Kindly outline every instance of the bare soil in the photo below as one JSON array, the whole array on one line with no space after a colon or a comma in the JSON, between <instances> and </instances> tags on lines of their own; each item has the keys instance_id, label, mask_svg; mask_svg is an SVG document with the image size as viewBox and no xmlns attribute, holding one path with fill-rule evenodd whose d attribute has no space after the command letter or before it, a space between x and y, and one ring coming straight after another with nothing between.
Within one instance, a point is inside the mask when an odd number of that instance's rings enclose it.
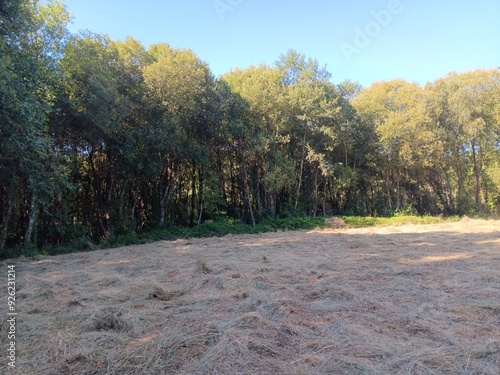
<instances>
[{"instance_id":1,"label":"bare soil","mask_svg":"<svg viewBox=\"0 0 500 375\"><path fill-rule=\"evenodd\" d=\"M16 264L18 322L17 329L17 370L7 369L4 352L0 372L26 374L383 374L500 374L500 221L464 220L458 223L359 229L335 229L228 236L221 238L180 240L58 256L20 259L2 264ZM7 322L3 319L2 342L6 341Z\"/></svg>"}]
</instances>

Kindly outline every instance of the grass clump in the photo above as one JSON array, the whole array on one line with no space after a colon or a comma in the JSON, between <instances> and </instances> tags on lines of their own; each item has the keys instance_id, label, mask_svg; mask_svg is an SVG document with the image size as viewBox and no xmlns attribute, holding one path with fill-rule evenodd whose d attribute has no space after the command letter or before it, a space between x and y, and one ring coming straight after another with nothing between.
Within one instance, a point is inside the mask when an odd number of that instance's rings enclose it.
<instances>
[{"instance_id":1,"label":"grass clump","mask_svg":"<svg viewBox=\"0 0 500 375\"><path fill-rule=\"evenodd\" d=\"M198 261L197 264L196 268L197 272L207 274L211 273L212 270L210 268L207 264L206 262L202 261Z\"/></svg>"},{"instance_id":2,"label":"grass clump","mask_svg":"<svg viewBox=\"0 0 500 375\"><path fill-rule=\"evenodd\" d=\"M118 312L107 311L102 313L96 314L93 319L93 328L98 331L114 331L123 332L130 331L132 328L131 324L121 317L122 313Z\"/></svg>"}]
</instances>

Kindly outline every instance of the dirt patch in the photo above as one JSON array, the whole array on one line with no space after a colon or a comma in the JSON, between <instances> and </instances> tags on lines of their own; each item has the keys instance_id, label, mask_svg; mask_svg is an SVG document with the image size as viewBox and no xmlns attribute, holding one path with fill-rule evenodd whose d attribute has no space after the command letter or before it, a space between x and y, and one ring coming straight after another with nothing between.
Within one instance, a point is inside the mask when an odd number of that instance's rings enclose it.
<instances>
[{"instance_id":1,"label":"dirt patch","mask_svg":"<svg viewBox=\"0 0 500 375\"><path fill-rule=\"evenodd\" d=\"M29 374L405 374L499 374L500 367L500 221L470 220L449 224L353 229L334 229L231 236L220 238L182 240L83 253L13 261L16 266L18 321L18 373ZM0 367L2 373L9 373L4 360ZM5 336L7 327L5 319L1 330Z\"/></svg>"}]
</instances>

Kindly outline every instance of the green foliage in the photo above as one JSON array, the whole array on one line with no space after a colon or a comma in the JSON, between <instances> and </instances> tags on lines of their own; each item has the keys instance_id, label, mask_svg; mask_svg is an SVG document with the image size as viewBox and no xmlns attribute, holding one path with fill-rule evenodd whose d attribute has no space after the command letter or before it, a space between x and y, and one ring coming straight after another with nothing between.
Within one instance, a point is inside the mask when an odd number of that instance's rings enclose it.
<instances>
[{"instance_id":1,"label":"green foliage","mask_svg":"<svg viewBox=\"0 0 500 375\"><path fill-rule=\"evenodd\" d=\"M181 238L195 238L218 237L229 235L246 234L256 234L261 233L291 230L322 228L326 226L324 218L298 217L283 219L265 220L254 226L246 224L227 221L218 221L202 224L191 228L171 226L164 229L159 229L138 233L132 232L120 235L109 236L99 244L99 248L112 248L114 247L148 243L153 241L174 240ZM53 255L66 252L83 251L89 250L88 246L91 242L86 242L87 247L81 245L87 238L82 238L64 248L60 247L46 249L45 253Z\"/></svg>"},{"instance_id":2,"label":"green foliage","mask_svg":"<svg viewBox=\"0 0 500 375\"><path fill-rule=\"evenodd\" d=\"M341 218L343 219L346 224L347 225L353 227L360 227L375 226L377 222L377 218L375 217L352 216L342 216Z\"/></svg>"},{"instance_id":3,"label":"green foliage","mask_svg":"<svg viewBox=\"0 0 500 375\"><path fill-rule=\"evenodd\" d=\"M412 205L408 204L394 211L394 217L413 217L418 216L418 212L417 211Z\"/></svg>"},{"instance_id":4,"label":"green foliage","mask_svg":"<svg viewBox=\"0 0 500 375\"><path fill-rule=\"evenodd\" d=\"M430 224L452 222L457 222L461 218L457 216L447 217L420 216L406 215L401 214L393 217L370 217L348 216L342 216L342 218L347 225L353 227L387 226L414 224Z\"/></svg>"},{"instance_id":5,"label":"green foliage","mask_svg":"<svg viewBox=\"0 0 500 375\"><path fill-rule=\"evenodd\" d=\"M68 18L64 8L51 2L44 5L38 5L30 1L8 1L3 11L6 18L2 16L0 41L0 203L3 212L0 216L0 250L6 245L12 237L16 237L15 245L23 244L28 252L36 230L37 219L40 209L47 210L51 203L54 195L66 187L65 166L60 154L54 149L53 139L49 131L49 118L54 100L54 89L59 43L64 34ZM16 221L25 222L24 230L15 225Z\"/></svg>"},{"instance_id":6,"label":"green foliage","mask_svg":"<svg viewBox=\"0 0 500 375\"><path fill-rule=\"evenodd\" d=\"M333 84L330 73L315 60L291 49L272 66L264 65L232 70L215 80L207 64L188 49L176 49L164 43L145 48L133 37L120 41L89 32L70 35L66 27L70 17L62 1L3 0L0 27L0 247L4 254L56 253L87 250L97 245L106 247L179 238L312 228L325 225L321 216L342 215L353 225L384 225L432 221L438 215L491 215L500 213L500 175L498 142L500 137L500 72L494 69L451 74L423 87L400 79L375 83L366 89L351 81Z\"/></svg>"},{"instance_id":7,"label":"green foliage","mask_svg":"<svg viewBox=\"0 0 500 375\"><path fill-rule=\"evenodd\" d=\"M38 252L47 255L54 255L72 252L87 251L96 248L103 249L121 246L134 245L166 240L170 241L182 238L195 238L218 237L241 234L254 234L270 232L293 230L309 230L317 228L327 228L324 217L296 217L282 219L264 220L255 226L227 221L218 221L207 223L191 228L170 226L164 229L160 229L138 233L132 232L121 235L110 236L104 240L97 246L92 244L88 237L84 235L66 246L46 247ZM392 217L377 217L341 216L347 226L354 228L376 226L388 226L412 224L430 224L460 221L460 217L441 217L401 215ZM21 254L22 248L13 248L2 253L2 258L11 258ZM38 253L34 247L31 254Z\"/></svg>"},{"instance_id":8,"label":"green foliage","mask_svg":"<svg viewBox=\"0 0 500 375\"><path fill-rule=\"evenodd\" d=\"M273 220L264 221L260 224L264 227L272 228L276 230L289 230L308 229L323 228L326 226L324 217L292 217L290 218L279 219Z\"/></svg>"}]
</instances>

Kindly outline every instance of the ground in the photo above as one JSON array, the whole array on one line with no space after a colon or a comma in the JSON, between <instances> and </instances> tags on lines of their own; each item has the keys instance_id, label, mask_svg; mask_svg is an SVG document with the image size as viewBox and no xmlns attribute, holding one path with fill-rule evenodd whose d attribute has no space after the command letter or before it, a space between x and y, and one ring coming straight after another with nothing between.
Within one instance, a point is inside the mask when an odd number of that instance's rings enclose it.
<instances>
[{"instance_id":1,"label":"ground","mask_svg":"<svg viewBox=\"0 0 500 375\"><path fill-rule=\"evenodd\" d=\"M323 229L255 235L236 235L219 238L179 240L51 257L30 258L4 262L2 269L13 263L16 267L18 321L17 330L17 370L8 373L32 374L373 374L500 374L500 221L464 220L458 223L359 229ZM4 320L2 338L6 336L7 324Z\"/></svg>"}]
</instances>

